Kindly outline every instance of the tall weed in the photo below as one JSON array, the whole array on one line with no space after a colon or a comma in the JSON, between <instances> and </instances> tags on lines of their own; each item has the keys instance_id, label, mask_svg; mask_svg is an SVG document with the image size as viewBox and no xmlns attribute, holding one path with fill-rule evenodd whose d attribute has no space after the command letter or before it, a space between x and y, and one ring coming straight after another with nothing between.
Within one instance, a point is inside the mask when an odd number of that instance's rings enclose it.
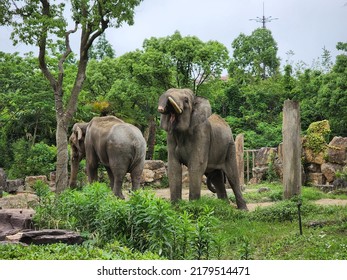
<instances>
[{"instance_id":1,"label":"tall weed","mask_svg":"<svg viewBox=\"0 0 347 280\"><path fill-rule=\"evenodd\" d=\"M203 206L197 206L194 211L177 211L170 202L155 196L151 191L138 191L131 194L128 201L121 200L115 197L107 186L101 183L95 183L84 187L80 190L66 190L58 196L44 193L39 205L36 209L35 221L38 227L48 227L72 229L87 233L91 239L89 242L105 245L113 240L117 240L126 246L142 253L149 251L161 257L173 259L210 259L214 251L212 244L215 244L213 233L217 221L214 217L213 209L207 205Z\"/></svg>"}]
</instances>

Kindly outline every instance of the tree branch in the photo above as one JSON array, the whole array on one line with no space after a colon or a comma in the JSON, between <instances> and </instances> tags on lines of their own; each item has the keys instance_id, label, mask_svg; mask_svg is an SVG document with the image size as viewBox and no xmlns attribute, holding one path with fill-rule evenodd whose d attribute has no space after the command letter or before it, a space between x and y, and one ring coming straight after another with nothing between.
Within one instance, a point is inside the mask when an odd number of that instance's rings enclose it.
<instances>
[{"instance_id":1,"label":"tree branch","mask_svg":"<svg viewBox=\"0 0 347 280\"><path fill-rule=\"evenodd\" d=\"M70 36L71 34L76 32L78 27L78 23L76 21L75 26L75 28L65 33L65 43L66 49L64 53L60 59L58 63L59 74L58 79L58 84L62 84L63 82L64 70L63 65L69 55L72 51L70 44Z\"/></svg>"},{"instance_id":2,"label":"tree branch","mask_svg":"<svg viewBox=\"0 0 347 280\"><path fill-rule=\"evenodd\" d=\"M38 41L39 49L39 57L38 55L39 62L39 66L42 72L49 82L54 91L56 90L57 86L57 81L49 70L47 66L46 59L46 48L48 32L47 28L43 23L42 29L42 33ZM49 0L40 0L42 4L42 14L45 16L49 17L50 13L50 5L48 1Z\"/></svg>"}]
</instances>

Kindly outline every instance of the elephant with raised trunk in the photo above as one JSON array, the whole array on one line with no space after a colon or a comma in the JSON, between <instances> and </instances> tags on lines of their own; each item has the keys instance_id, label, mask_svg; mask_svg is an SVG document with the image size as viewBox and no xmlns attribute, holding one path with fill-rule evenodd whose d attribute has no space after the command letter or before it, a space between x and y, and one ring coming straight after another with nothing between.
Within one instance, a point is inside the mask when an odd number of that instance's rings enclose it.
<instances>
[{"instance_id":1,"label":"elephant with raised trunk","mask_svg":"<svg viewBox=\"0 0 347 280\"><path fill-rule=\"evenodd\" d=\"M78 123L74 124L70 138L71 148L72 146L71 165L70 186L75 188L78 169L81 159L86 158L86 165L88 180L91 183L98 179L97 171L99 163L105 166L110 180L110 185L115 195L123 199L122 188L123 179L127 172L131 173L132 186L132 190L137 190L140 186L140 182L145 160L146 148L146 142L141 132L138 128L119 119L113 116L107 116L105 117L95 117L88 123Z\"/></svg>"},{"instance_id":2,"label":"elephant with raised trunk","mask_svg":"<svg viewBox=\"0 0 347 280\"><path fill-rule=\"evenodd\" d=\"M235 145L230 127L220 116L211 113L211 107L208 100L194 95L192 91L188 89L170 89L162 94L159 99L158 110L161 115L161 128L167 131L168 163L168 175L171 200L176 201L182 198L182 173L181 164L187 165L189 174L189 199L199 199L201 195L201 180L204 173L207 177L208 188L217 193L218 198L228 200L225 184L225 176L232 188L236 198L237 207L240 209L247 209L246 203L242 195L238 177Z\"/></svg>"}]
</instances>

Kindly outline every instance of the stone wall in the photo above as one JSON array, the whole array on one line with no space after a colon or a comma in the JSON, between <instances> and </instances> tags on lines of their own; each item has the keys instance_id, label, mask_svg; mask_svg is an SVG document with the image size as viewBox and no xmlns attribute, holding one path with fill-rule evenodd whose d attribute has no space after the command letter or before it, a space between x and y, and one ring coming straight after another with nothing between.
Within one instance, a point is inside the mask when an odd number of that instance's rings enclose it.
<instances>
[{"instance_id":1,"label":"stone wall","mask_svg":"<svg viewBox=\"0 0 347 280\"><path fill-rule=\"evenodd\" d=\"M302 166L303 184L309 184L318 186L329 185L336 187L347 187L342 184L346 184L336 177L336 172L342 172L347 173L347 137L334 137L330 143L327 146L324 152L320 151L316 153L307 147L303 147L302 156ZM250 183L258 183L265 179L269 171L269 166L271 162L274 170L279 178L283 179L282 160L282 146L280 145L276 148L261 148L257 154L255 161L255 166L252 171L253 177Z\"/></svg>"}]
</instances>

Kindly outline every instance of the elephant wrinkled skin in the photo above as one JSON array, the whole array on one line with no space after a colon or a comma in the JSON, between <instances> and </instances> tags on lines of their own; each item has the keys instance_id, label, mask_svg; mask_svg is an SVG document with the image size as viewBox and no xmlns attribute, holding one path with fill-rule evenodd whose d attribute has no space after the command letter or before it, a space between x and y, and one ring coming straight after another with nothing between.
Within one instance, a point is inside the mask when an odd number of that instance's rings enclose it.
<instances>
[{"instance_id":1,"label":"elephant wrinkled skin","mask_svg":"<svg viewBox=\"0 0 347 280\"><path fill-rule=\"evenodd\" d=\"M86 160L86 166L89 183L97 180L97 170L99 163L105 166L110 180L111 187L115 195L123 199L122 188L123 179L127 172L131 173L132 185L132 190L137 190L140 186L140 182L145 160L146 146L146 142L140 130L134 126L123 121L113 116L95 117L88 123L78 123L74 124L70 138L71 148L72 146L70 186L75 188L79 163L85 156Z\"/></svg>"},{"instance_id":2,"label":"elephant wrinkled skin","mask_svg":"<svg viewBox=\"0 0 347 280\"><path fill-rule=\"evenodd\" d=\"M199 199L201 195L201 178L205 173L209 187L213 192L212 183L215 188L218 198L228 200L225 185L225 177L227 178L232 188L236 198L237 207L240 209L247 209L246 203L242 195L238 177L235 145L230 127L221 117L212 113L209 101L201 97L195 96L191 90L187 89L170 89L160 96L158 104L158 110L161 115L161 127L167 131L168 161L168 175L171 200L176 201L182 198L182 173L181 164L187 165L189 174L189 199Z\"/></svg>"}]
</instances>

